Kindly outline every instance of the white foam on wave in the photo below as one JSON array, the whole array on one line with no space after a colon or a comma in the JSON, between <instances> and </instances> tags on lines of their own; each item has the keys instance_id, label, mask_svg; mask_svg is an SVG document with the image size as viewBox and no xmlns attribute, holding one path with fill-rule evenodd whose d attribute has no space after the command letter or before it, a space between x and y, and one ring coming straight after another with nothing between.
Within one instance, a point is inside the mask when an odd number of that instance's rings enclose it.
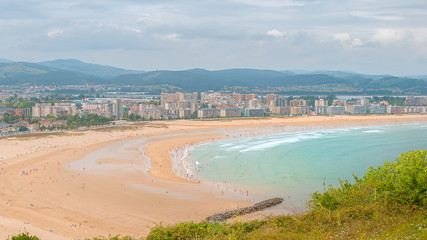
<instances>
[{"instance_id":1,"label":"white foam on wave","mask_svg":"<svg viewBox=\"0 0 427 240\"><path fill-rule=\"evenodd\" d=\"M383 132L383 131L376 129L374 130L368 130L362 132L364 133L378 133Z\"/></svg>"},{"instance_id":2,"label":"white foam on wave","mask_svg":"<svg viewBox=\"0 0 427 240\"><path fill-rule=\"evenodd\" d=\"M336 129L336 132L349 132L352 130L347 128L343 128L341 129Z\"/></svg>"},{"instance_id":3,"label":"white foam on wave","mask_svg":"<svg viewBox=\"0 0 427 240\"><path fill-rule=\"evenodd\" d=\"M245 148L248 146L246 145L239 145L226 149L226 151L238 150L239 149Z\"/></svg>"},{"instance_id":4,"label":"white foam on wave","mask_svg":"<svg viewBox=\"0 0 427 240\"><path fill-rule=\"evenodd\" d=\"M324 135L317 133L313 134L307 135L298 135L294 137L282 139L276 140L278 139L271 140L267 142L260 144L255 145L245 149L238 151L241 152L258 151L267 149L275 147L280 145L294 143L310 139L315 139L319 138Z\"/></svg>"},{"instance_id":5,"label":"white foam on wave","mask_svg":"<svg viewBox=\"0 0 427 240\"><path fill-rule=\"evenodd\" d=\"M234 145L231 143L225 143L227 144L223 144L218 147L228 147Z\"/></svg>"},{"instance_id":6,"label":"white foam on wave","mask_svg":"<svg viewBox=\"0 0 427 240\"><path fill-rule=\"evenodd\" d=\"M226 156L218 155L217 155L211 160L215 160L222 159L226 158Z\"/></svg>"}]
</instances>

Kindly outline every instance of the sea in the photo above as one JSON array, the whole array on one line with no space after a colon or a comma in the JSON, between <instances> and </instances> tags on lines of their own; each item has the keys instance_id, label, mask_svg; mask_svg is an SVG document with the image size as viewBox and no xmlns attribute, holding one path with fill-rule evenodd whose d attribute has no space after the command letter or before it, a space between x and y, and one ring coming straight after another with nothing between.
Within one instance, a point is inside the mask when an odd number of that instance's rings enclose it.
<instances>
[{"instance_id":1,"label":"sea","mask_svg":"<svg viewBox=\"0 0 427 240\"><path fill-rule=\"evenodd\" d=\"M288 207L303 208L313 192L317 191L322 192L328 185L337 186L340 179L354 182L353 174L361 178L372 167L378 167L387 161L397 159L401 153L414 150L427 149L427 124L413 124L409 125L402 125L351 127L331 129L314 129L288 132L277 129L276 133L258 136L229 139L203 144L189 150L189 153L185 160L195 178L203 182L227 186L225 191L233 191L245 196L250 196L254 202L273 197L283 197Z\"/></svg>"}]
</instances>

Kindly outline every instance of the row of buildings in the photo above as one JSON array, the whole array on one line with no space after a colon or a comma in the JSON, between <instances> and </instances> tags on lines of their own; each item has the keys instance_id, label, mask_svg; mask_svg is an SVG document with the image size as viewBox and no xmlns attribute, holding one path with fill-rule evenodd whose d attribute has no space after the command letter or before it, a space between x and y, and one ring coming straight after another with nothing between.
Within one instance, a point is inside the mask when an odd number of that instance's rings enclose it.
<instances>
[{"instance_id":1,"label":"row of buildings","mask_svg":"<svg viewBox=\"0 0 427 240\"><path fill-rule=\"evenodd\" d=\"M238 117L242 116L251 117L270 115L283 115L296 116L307 115L384 114L427 113L427 97L406 97L405 106L394 106L385 101L379 102L373 102L367 97L349 100L340 100L336 99L331 102L325 99L317 99L310 106L310 101L299 98L288 98L274 94L269 94L265 96L254 94L223 93L217 92L187 93L178 92L174 93L162 93L158 101L143 99L125 99L91 98L72 102L48 103L36 103L34 107L17 109L9 108L0 108L0 118L6 113L11 115L30 116L37 118L42 118L48 116L75 115L86 116L90 113L117 119L122 119L124 115L135 115L147 120L162 119L191 118Z\"/></svg>"}]
</instances>

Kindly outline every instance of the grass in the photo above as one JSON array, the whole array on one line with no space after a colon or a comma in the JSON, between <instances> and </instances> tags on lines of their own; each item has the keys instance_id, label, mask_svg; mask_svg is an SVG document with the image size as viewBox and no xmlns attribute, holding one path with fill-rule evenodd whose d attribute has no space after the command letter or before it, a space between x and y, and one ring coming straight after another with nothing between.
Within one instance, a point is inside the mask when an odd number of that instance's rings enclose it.
<instances>
[{"instance_id":1,"label":"grass","mask_svg":"<svg viewBox=\"0 0 427 240\"><path fill-rule=\"evenodd\" d=\"M372 168L361 178L355 177L354 184L347 181L340 181L340 185L336 187L329 186L323 193L315 192L308 203L310 208L307 212L291 216L287 215L274 216L259 220L232 223L202 222L198 223L186 222L168 226L159 225L152 228L145 240L170 239L210 239L214 240L227 239L427 239L427 151L419 150L403 154L393 162L387 162L377 168ZM94 238L91 240L135 240L131 237L111 236L107 238Z\"/></svg>"},{"instance_id":2,"label":"grass","mask_svg":"<svg viewBox=\"0 0 427 240\"><path fill-rule=\"evenodd\" d=\"M353 207L348 209L329 211L325 209L320 211L311 211L305 214L293 216L279 216L247 222L240 222L231 224L209 223L205 222L199 223L182 223L172 226L158 226L152 229L147 239L151 240L158 239L383 239L387 238L416 239L427 239L427 214L425 210L407 208L403 209L389 209L379 206L371 205L362 207Z\"/></svg>"}]
</instances>

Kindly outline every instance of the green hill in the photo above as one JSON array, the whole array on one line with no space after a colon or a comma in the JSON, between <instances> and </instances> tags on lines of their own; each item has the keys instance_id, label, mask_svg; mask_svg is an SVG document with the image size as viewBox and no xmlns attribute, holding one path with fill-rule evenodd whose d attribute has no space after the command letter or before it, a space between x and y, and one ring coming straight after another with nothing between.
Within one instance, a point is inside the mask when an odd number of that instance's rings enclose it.
<instances>
[{"instance_id":1,"label":"green hill","mask_svg":"<svg viewBox=\"0 0 427 240\"><path fill-rule=\"evenodd\" d=\"M88 75L92 75L98 77L107 79L115 77L120 75L136 73L141 73L140 71L126 70L125 69L108 66L88 63L83 62L79 60L71 59L58 59L51 61L46 61L38 63L40 65L46 66L62 70L76 72Z\"/></svg>"},{"instance_id":2,"label":"green hill","mask_svg":"<svg viewBox=\"0 0 427 240\"><path fill-rule=\"evenodd\" d=\"M181 71L161 71L141 72L87 63L77 60L55 60L46 62L37 63L15 62L0 62L0 85L50 85L112 84L119 86L155 86L163 88L165 86L182 91L202 91L213 90L218 91L226 89L238 90L243 88L249 91L256 89L265 89L269 87L269 91L284 93L317 94L331 93L384 94L398 93L403 94L427 94L427 81L420 79L407 78L384 75L367 75L350 72L334 71L320 71L314 72L298 71L298 74L290 71L281 71L250 69L231 69L211 71L202 69L193 69Z\"/></svg>"},{"instance_id":3,"label":"green hill","mask_svg":"<svg viewBox=\"0 0 427 240\"><path fill-rule=\"evenodd\" d=\"M184 90L191 91L221 90L225 86L227 82L221 79L218 79L211 76L194 73L190 71L155 71L139 74L131 74L119 76L110 80L112 81L110 82L120 85L150 86L151 85L162 85L166 84L180 88Z\"/></svg>"},{"instance_id":4,"label":"green hill","mask_svg":"<svg viewBox=\"0 0 427 240\"><path fill-rule=\"evenodd\" d=\"M48 67L42 66L37 64L21 62L8 62L6 63L0 63L0 81L2 78L5 79L12 78L18 76L25 76L32 75L41 74L53 71L55 71L55 69Z\"/></svg>"},{"instance_id":5,"label":"green hill","mask_svg":"<svg viewBox=\"0 0 427 240\"><path fill-rule=\"evenodd\" d=\"M110 82L93 75L85 74L80 72L64 70L49 66L42 65L34 63L18 62L10 62L6 63L0 63L0 85L71 85L94 84L107 84Z\"/></svg>"}]
</instances>

